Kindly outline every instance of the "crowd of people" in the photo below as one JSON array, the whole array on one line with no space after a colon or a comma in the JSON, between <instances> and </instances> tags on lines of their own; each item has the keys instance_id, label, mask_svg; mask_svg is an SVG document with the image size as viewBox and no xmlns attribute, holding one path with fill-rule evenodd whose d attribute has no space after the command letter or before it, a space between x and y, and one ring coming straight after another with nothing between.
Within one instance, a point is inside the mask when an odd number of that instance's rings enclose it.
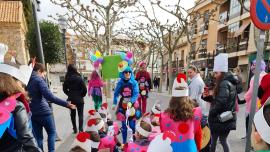
<instances>
[{"instance_id":1,"label":"crowd of people","mask_svg":"<svg viewBox=\"0 0 270 152\"><path fill-rule=\"evenodd\" d=\"M240 100L239 94L244 91L241 85L242 81L237 74L228 71L228 54L221 53L215 57L213 70L215 81L213 88L206 86L196 66L189 66L186 74L180 72L173 82L172 93L168 107L161 108L161 103L156 102L152 108L147 108L147 100L152 89L152 81L145 62L139 64L140 70L134 75L130 62L123 60L118 64L119 80L115 88L112 107L104 100L102 88L105 84L98 71L93 71L89 77L88 88L74 65L69 65L63 85L63 91L68 97L66 101L54 96L51 92L46 81L46 70L44 65L35 61L35 59L31 60L28 65L19 65L15 59L7 60L4 55L9 49L6 45L0 43L0 151L7 152L18 152L25 151L38 152L43 151L43 128L45 128L48 138L48 152L55 152L55 146L56 131L51 106L51 102L69 109L74 133L76 137L71 147L70 152L142 152L170 152L174 151L197 152L215 152L218 138L225 152L230 152L230 147L227 138L232 130L236 130L237 113ZM260 81L257 104L257 111L253 120L251 140L253 149L257 151L262 150L270 150L270 97L270 74L265 73L265 64L262 60L260 71ZM86 129L84 127L84 98L88 93L94 103L94 109L88 110L89 116ZM251 78L249 88L244 97L247 105L246 115L248 124L251 101L251 95L253 91L254 78ZM251 71L255 72L256 61L252 61ZM157 76L153 81L155 88L159 85ZM76 126L76 108L78 113L79 127ZM112 118L115 113L116 121ZM122 138L118 138L121 133Z\"/></svg>"}]
</instances>

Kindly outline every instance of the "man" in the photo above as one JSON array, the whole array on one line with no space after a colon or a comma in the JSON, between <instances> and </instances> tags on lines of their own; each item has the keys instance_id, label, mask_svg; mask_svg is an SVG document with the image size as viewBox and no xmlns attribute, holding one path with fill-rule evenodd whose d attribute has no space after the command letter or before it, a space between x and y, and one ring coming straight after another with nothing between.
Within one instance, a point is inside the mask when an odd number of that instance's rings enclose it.
<instances>
[{"instance_id":1,"label":"man","mask_svg":"<svg viewBox=\"0 0 270 152\"><path fill-rule=\"evenodd\" d=\"M189 94L190 98L192 98L202 109L203 115L206 116L208 115L208 112L206 108L206 103L201 98L202 95L204 90L205 84L200 75L197 68L195 66L191 65L188 69L187 73L190 80L189 87Z\"/></svg>"},{"instance_id":2,"label":"man","mask_svg":"<svg viewBox=\"0 0 270 152\"><path fill-rule=\"evenodd\" d=\"M136 75L136 79L138 83L140 92L140 95L138 99L142 113L144 113L146 112L146 108L147 104L146 104L148 96L149 91L152 89L151 79L150 75L146 70L147 67L145 62L142 61L139 65L140 66L140 70Z\"/></svg>"},{"instance_id":3,"label":"man","mask_svg":"<svg viewBox=\"0 0 270 152\"><path fill-rule=\"evenodd\" d=\"M195 66L191 65L188 69L187 72L189 80L189 97L195 101L202 110L203 118L202 116L201 125L203 129L203 130L208 129L207 124L208 124L207 122L209 111L209 104L207 103L201 98L204 91L205 84L201 77L199 72L197 68ZM203 141L206 142L205 146L200 151L200 152L204 152L209 151L210 145L210 138L209 141Z\"/></svg>"}]
</instances>

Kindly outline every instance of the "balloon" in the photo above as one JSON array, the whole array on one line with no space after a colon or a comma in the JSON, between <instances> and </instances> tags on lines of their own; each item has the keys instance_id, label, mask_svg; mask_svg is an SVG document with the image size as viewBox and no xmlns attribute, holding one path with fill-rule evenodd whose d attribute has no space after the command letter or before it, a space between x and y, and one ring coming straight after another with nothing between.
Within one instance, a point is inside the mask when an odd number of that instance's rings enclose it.
<instances>
[{"instance_id":1,"label":"balloon","mask_svg":"<svg viewBox=\"0 0 270 152\"><path fill-rule=\"evenodd\" d=\"M130 65L134 62L133 61L131 58L128 62L129 66Z\"/></svg>"},{"instance_id":2,"label":"balloon","mask_svg":"<svg viewBox=\"0 0 270 152\"><path fill-rule=\"evenodd\" d=\"M133 55L131 51L128 51L126 55L129 59L131 59Z\"/></svg>"},{"instance_id":3,"label":"balloon","mask_svg":"<svg viewBox=\"0 0 270 152\"><path fill-rule=\"evenodd\" d=\"M140 118L142 115L140 110L137 110L135 113L136 119L140 119Z\"/></svg>"},{"instance_id":4,"label":"balloon","mask_svg":"<svg viewBox=\"0 0 270 152\"><path fill-rule=\"evenodd\" d=\"M98 57L97 62L102 63L103 63L103 58L99 58Z\"/></svg>"},{"instance_id":5,"label":"balloon","mask_svg":"<svg viewBox=\"0 0 270 152\"><path fill-rule=\"evenodd\" d=\"M123 61L126 57L126 54L122 52L121 51L120 55Z\"/></svg>"},{"instance_id":6,"label":"balloon","mask_svg":"<svg viewBox=\"0 0 270 152\"><path fill-rule=\"evenodd\" d=\"M95 69L99 68L99 62L94 62L94 68L97 68Z\"/></svg>"},{"instance_id":7,"label":"balloon","mask_svg":"<svg viewBox=\"0 0 270 152\"><path fill-rule=\"evenodd\" d=\"M93 62L97 61L97 57L93 55L91 55L91 58L90 58L92 62Z\"/></svg>"},{"instance_id":8,"label":"balloon","mask_svg":"<svg viewBox=\"0 0 270 152\"><path fill-rule=\"evenodd\" d=\"M126 56L124 60L128 62L130 59L127 57Z\"/></svg>"},{"instance_id":9,"label":"balloon","mask_svg":"<svg viewBox=\"0 0 270 152\"><path fill-rule=\"evenodd\" d=\"M96 51L95 54L95 55L97 58L101 57L101 55L100 51Z\"/></svg>"}]
</instances>

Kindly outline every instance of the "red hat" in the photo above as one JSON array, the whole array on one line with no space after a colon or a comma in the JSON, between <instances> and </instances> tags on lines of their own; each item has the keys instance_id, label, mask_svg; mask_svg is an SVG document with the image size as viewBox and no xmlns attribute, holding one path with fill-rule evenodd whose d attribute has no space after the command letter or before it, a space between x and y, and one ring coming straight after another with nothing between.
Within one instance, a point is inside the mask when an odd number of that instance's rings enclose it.
<instances>
[{"instance_id":1,"label":"red hat","mask_svg":"<svg viewBox=\"0 0 270 152\"><path fill-rule=\"evenodd\" d=\"M143 61L141 61L139 65L141 68L144 64L145 65L147 64Z\"/></svg>"},{"instance_id":2,"label":"red hat","mask_svg":"<svg viewBox=\"0 0 270 152\"><path fill-rule=\"evenodd\" d=\"M270 96L270 84L269 86L270 82L270 74L266 74L262 79L259 87L259 90L262 91L262 96L258 97L261 99L261 105L263 106L266 101Z\"/></svg>"}]
</instances>

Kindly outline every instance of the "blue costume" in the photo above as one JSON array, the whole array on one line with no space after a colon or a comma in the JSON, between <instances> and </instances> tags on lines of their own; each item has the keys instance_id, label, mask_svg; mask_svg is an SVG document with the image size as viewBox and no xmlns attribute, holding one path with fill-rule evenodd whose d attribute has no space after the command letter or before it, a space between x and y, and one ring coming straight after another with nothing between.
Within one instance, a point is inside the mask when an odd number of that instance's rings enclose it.
<instances>
[{"instance_id":1,"label":"blue costume","mask_svg":"<svg viewBox=\"0 0 270 152\"><path fill-rule=\"evenodd\" d=\"M137 109L139 108L133 105L136 104L137 99L139 95L139 89L138 84L134 77L132 70L129 66L126 66L119 74L120 78L121 78L117 84L114 94L114 98L113 103L114 106L117 105L119 95L121 96L120 101L119 101L116 113L118 115L122 115L123 119L119 120L122 121L122 131L123 143L125 144L127 141L127 124L132 130L134 135L135 131L136 118L138 119L141 115L139 110ZM132 108L136 111L132 113L134 114L127 115L126 112L128 108L132 109ZM124 75L125 72L130 72L130 79L127 80Z\"/></svg>"}]
</instances>

